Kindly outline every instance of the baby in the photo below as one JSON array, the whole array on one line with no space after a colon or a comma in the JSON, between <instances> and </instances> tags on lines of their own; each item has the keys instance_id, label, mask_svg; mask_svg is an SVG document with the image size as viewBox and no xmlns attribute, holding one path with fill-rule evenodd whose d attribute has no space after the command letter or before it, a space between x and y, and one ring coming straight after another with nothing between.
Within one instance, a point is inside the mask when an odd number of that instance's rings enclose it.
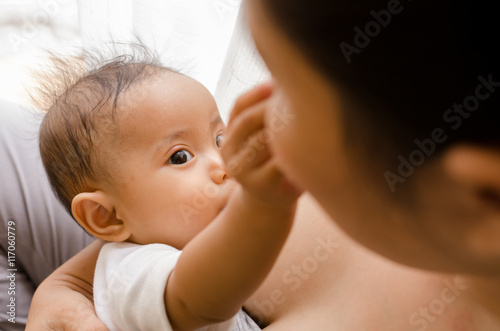
<instances>
[{"instance_id":1,"label":"baby","mask_svg":"<svg viewBox=\"0 0 500 331\"><path fill-rule=\"evenodd\" d=\"M274 166L274 161L266 146L256 139L254 144L248 144L237 150L224 150L224 157L241 160L232 164L232 174L242 185L236 184L229 176L221 155L221 144L225 127L212 96L200 83L184 75L163 67L153 60L137 60L133 57L122 56L109 60L83 75L72 74L73 60L55 59L64 89L54 96L41 125L40 138L41 156L50 181L57 195L79 224L92 235L107 242L101 250L94 275L94 300L98 316L112 330L232 330L234 319L244 302L266 277L276 259L292 225L298 193Z\"/></svg>"}]
</instances>

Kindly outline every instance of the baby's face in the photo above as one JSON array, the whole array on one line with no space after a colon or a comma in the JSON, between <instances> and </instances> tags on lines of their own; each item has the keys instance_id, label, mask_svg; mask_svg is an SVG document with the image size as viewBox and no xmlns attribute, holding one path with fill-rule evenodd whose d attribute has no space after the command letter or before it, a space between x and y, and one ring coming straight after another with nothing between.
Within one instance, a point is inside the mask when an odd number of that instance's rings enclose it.
<instances>
[{"instance_id":1,"label":"baby's face","mask_svg":"<svg viewBox=\"0 0 500 331\"><path fill-rule=\"evenodd\" d=\"M227 175L220 153L219 146L225 126L221 119L213 97L201 84L188 77L167 72L148 79L138 87L127 93L124 99L125 106L131 106L118 120L120 140L115 177L115 187L111 188L117 215L133 233L130 240L137 243L165 243L180 249L215 218L224 207L233 186Z\"/></svg>"}]
</instances>

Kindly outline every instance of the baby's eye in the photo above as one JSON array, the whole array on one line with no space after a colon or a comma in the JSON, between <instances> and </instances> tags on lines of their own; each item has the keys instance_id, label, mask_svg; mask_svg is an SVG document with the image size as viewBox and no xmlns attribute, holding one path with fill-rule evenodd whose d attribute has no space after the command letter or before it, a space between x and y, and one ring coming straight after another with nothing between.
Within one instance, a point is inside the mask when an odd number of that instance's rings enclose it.
<instances>
[{"instance_id":1,"label":"baby's eye","mask_svg":"<svg viewBox=\"0 0 500 331\"><path fill-rule=\"evenodd\" d=\"M217 147L221 148L223 139L223 135L222 134L218 134L220 135L217 135L216 139L216 143Z\"/></svg>"},{"instance_id":2,"label":"baby's eye","mask_svg":"<svg viewBox=\"0 0 500 331\"><path fill-rule=\"evenodd\" d=\"M176 152L169 158L168 163L176 165L183 164L189 161L193 158L193 155L188 151L184 149L183 149Z\"/></svg>"}]
</instances>

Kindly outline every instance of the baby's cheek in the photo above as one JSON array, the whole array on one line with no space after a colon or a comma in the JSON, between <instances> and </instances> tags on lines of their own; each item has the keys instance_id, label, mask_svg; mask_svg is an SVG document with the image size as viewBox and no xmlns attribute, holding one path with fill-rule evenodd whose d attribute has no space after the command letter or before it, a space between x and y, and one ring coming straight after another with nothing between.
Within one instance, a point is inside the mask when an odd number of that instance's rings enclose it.
<instances>
[{"instance_id":1,"label":"baby's cheek","mask_svg":"<svg viewBox=\"0 0 500 331\"><path fill-rule=\"evenodd\" d=\"M201 181L197 184L190 185L188 189L183 192L179 192L177 199L177 209L180 219L188 226L200 223L206 223L212 220L215 216L215 210L224 206L226 201L228 192L226 192L228 188L226 185L219 185L206 181Z\"/></svg>"}]
</instances>

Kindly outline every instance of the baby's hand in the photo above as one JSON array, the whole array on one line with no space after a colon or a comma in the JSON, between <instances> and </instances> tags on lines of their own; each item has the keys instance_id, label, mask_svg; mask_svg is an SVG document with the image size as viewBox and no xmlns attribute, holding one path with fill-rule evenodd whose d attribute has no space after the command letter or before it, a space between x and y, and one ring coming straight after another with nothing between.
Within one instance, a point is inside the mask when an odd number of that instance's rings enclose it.
<instances>
[{"instance_id":1,"label":"baby's hand","mask_svg":"<svg viewBox=\"0 0 500 331\"><path fill-rule=\"evenodd\" d=\"M227 167L230 176L234 177L243 187L247 192L264 201L274 203L293 203L302 193L290 183L276 166L273 156L269 148L269 144L273 138L273 133L270 128L265 127L264 120L265 113L269 103L269 98L274 90L270 83L265 83L251 90L240 97L233 108L225 135L222 150L222 155Z\"/></svg>"}]
</instances>

